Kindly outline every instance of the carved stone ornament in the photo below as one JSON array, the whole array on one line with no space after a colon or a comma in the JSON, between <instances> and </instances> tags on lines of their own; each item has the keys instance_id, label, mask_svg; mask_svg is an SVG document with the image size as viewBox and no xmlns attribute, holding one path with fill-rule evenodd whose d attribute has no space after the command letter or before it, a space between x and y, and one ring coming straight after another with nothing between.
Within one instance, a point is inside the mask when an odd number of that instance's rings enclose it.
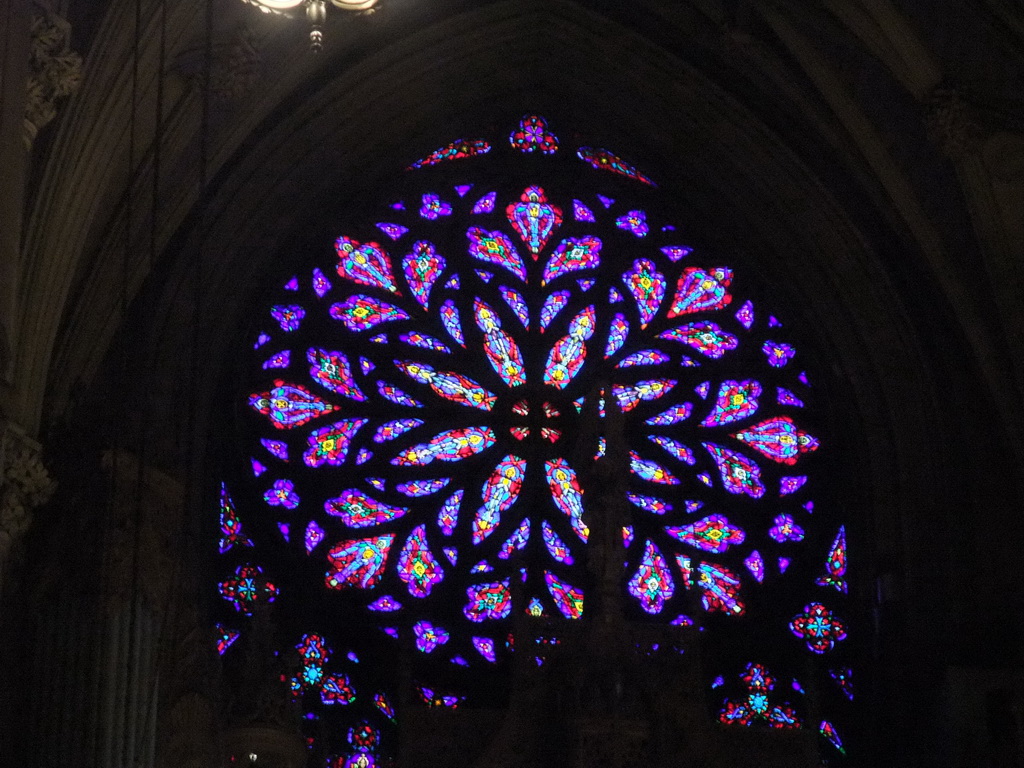
<instances>
[{"instance_id":1,"label":"carved stone ornament","mask_svg":"<svg viewBox=\"0 0 1024 768\"><path fill-rule=\"evenodd\" d=\"M259 82L261 60L256 32L248 24L239 23L233 29L215 34L212 42L209 75L210 96L216 101L223 103L236 101L252 93ZM204 45L198 44L181 52L175 59L172 68L198 83L202 82L205 63Z\"/></svg>"},{"instance_id":2,"label":"carved stone ornament","mask_svg":"<svg viewBox=\"0 0 1024 768\"><path fill-rule=\"evenodd\" d=\"M0 499L0 558L4 557L12 542L26 530L32 521L32 510L48 502L56 485L41 460L41 446L11 425L0 425Z\"/></svg>"},{"instance_id":3,"label":"carved stone ornament","mask_svg":"<svg viewBox=\"0 0 1024 768\"><path fill-rule=\"evenodd\" d=\"M82 58L70 48L71 29L68 22L55 14L48 12L43 15L34 15L31 26L31 45L23 137L26 149L30 150L38 131L57 115L57 101L74 93L82 82Z\"/></svg>"},{"instance_id":4,"label":"carved stone ornament","mask_svg":"<svg viewBox=\"0 0 1024 768\"><path fill-rule=\"evenodd\" d=\"M971 112L970 107L957 89L939 85L927 98L925 104L925 122L930 140L947 157L955 160L978 150L983 132Z\"/></svg>"},{"instance_id":5,"label":"carved stone ornament","mask_svg":"<svg viewBox=\"0 0 1024 768\"><path fill-rule=\"evenodd\" d=\"M131 599L136 587L145 604L155 610L161 610L178 576L175 551L176 533L181 527L184 493L180 481L150 466L140 466L138 456L130 452L110 450L103 453L103 466L111 482L112 516L104 547L106 604L108 608L115 609Z\"/></svg>"},{"instance_id":6,"label":"carved stone ornament","mask_svg":"<svg viewBox=\"0 0 1024 768\"><path fill-rule=\"evenodd\" d=\"M215 50L214 60L210 75L210 86L212 95L220 100L227 101L240 99L251 93L258 83L260 59L255 32L247 25L239 24L226 42Z\"/></svg>"}]
</instances>

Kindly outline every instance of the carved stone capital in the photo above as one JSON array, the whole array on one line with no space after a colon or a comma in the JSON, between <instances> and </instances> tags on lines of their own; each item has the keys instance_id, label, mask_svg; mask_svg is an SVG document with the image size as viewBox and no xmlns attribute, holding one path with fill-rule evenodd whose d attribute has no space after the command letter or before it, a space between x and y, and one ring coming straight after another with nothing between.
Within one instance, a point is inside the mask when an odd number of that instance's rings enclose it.
<instances>
[{"instance_id":1,"label":"carved stone capital","mask_svg":"<svg viewBox=\"0 0 1024 768\"><path fill-rule=\"evenodd\" d=\"M239 24L234 31L215 51L210 84L211 92L214 97L224 101L238 100L252 93L259 81L261 60L255 32L247 24Z\"/></svg>"},{"instance_id":2,"label":"carved stone capital","mask_svg":"<svg viewBox=\"0 0 1024 768\"><path fill-rule=\"evenodd\" d=\"M930 140L946 157L955 160L979 150L981 143L983 132L970 107L958 90L945 86L939 86L925 99L925 123Z\"/></svg>"},{"instance_id":3,"label":"carved stone capital","mask_svg":"<svg viewBox=\"0 0 1024 768\"><path fill-rule=\"evenodd\" d=\"M210 93L214 100L223 103L237 101L252 93L259 83L261 60L257 34L252 27L245 23L239 23L231 30L216 34L212 43L209 77ZM203 45L196 45L185 50L177 57L172 67L188 78L198 81L203 75L205 54Z\"/></svg>"},{"instance_id":4,"label":"carved stone capital","mask_svg":"<svg viewBox=\"0 0 1024 768\"><path fill-rule=\"evenodd\" d=\"M58 101L74 93L82 82L82 58L70 48L71 31L70 25L66 20L50 12L33 16L30 30L31 36L30 58L25 111L23 139L27 150L31 148L38 131L56 117Z\"/></svg>"},{"instance_id":5,"label":"carved stone capital","mask_svg":"<svg viewBox=\"0 0 1024 768\"><path fill-rule=\"evenodd\" d=\"M104 583L108 609L127 603L133 594L138 594L149 608L159 610L164 606L168 592L180 577L180 571L176 566L180 554L176 550L183 521L184 495L181 483L162 471L140 464L137 455L124 451L106 451L103 456L103 465L111 486L111 521L105 544Z\"/></svg>"},{"instance_id":6,"label":"carved stone capital","mask_svg":"<svg viewBox=\"0 0 1024 768\"><path fill-rule=\"evenodd\" d=\"M41 446L13 424L0 423L0 566L12 544L31 524L33 510L47 502L52 495L55 485L41 459Z\"/></svg>"}]
</instances>

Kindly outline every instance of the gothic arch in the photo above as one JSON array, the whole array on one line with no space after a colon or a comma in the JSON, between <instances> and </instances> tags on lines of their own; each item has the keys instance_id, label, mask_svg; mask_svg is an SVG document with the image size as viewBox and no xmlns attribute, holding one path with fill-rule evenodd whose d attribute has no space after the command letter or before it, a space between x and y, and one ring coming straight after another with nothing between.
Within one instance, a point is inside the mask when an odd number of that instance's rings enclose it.
<instances>
[{"instance_id":1,"label":"gothic arch","mask_svg":"<svg viewBox=\"0 0 1024 768\"><path fill-rule=\"evenodd\" d=\"M935 695L918 695L912 685L938 691L937 676L954 648L965 663L990 658L1013 623L998 607L1019 591L1015 537L1019 520L1003 489L1020 476L1019 358L1012 341L1021 331L1016 302L1020 180L1011 161L1020 122L1005 107L1019 68L1019 25L1001 3L955 3L955 13L932 17L922 4L853 3L846 13L781 2L765 12L748 4L639 2L628 10L577 2L406 3L371 23L329 28L327 49L318 61L298 56L303 30L255 20L263 80L243 101L216 103L211 131L210 187L198 196L197 147L201 93L194 62L202 44L203 3L177 3L169 17L168 113L156 253L149 263L145 217L137 215L127 288L135 306L126 319L119 313L126 181L145 198L153 156L138 151L136 170L126 166L133 2L111 0L103 21L82 19L77 45L91 45L83 88L36 143L36 156L7 166L27 199L25 225L0 232L4 257L19 250L15 314L0 295L3 326L13 341L13 376L4 412L53 448L80 475L101 477L100 463L80 457L94 445L146 442L147 458L177 479L190 501L175 515L169 540L179 546L201 528L201 466L210 456L184 451L218 426L214 410L233 373L217 362L193 385L180 372L198 338L208 359L223 361L241 338L245 309L287 243L316 238L316 211L378 198L411 149L424 153L462 132L488 128L525 109L540 109L562 126L589 121L604 127L595 142L624 148L645 168L668 170L663 186L705 226L701 241L723 254L760 242L765 279L816 301L803 308L815 335L807 349L834 368L833 417L844 437L835 456L869 466L867 485L845 489L871 551L862 563L878 587L860 603L878 613L880 660L888 680L877 701L893 720L918 724L906 743L939 742L919 735L939 732ZM80 557L89 574L108 556L99 532L109 507L99 486L86 494L71 480L54 514L75 517L72 527L42 522L29 537L32 569ZM153 108L158 23L148 15L141 43L144 112ZM253 9L229 2L217 40ZM64 534L68 529L94 536L94 559ZM193 279L201 262L205 304L194 314ZM65 582L51 575L37 593L56 596ZM999 538L976 525L980 519L999 521ZM124 370L149 372L133 383L119 381ZM981 91L957 90L958 73ZM185 402L197 404L193 417L182 417Z\"/></svg>"}]
</instances>

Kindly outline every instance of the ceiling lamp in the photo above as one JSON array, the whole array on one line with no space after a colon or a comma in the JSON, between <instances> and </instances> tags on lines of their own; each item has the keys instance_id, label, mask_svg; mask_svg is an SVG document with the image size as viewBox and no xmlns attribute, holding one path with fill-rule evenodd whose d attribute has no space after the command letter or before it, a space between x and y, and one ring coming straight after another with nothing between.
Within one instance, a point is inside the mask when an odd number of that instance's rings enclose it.
<instances>
[{"instance_id":1,"label":"ceiling lamp","mask_svg":"<svg viewBox=\"0 0 1024 768\"><path fill-rule=\"evenodd\" d=\"M310 33L311 49L315 52L322 50L322 28L326 20L328 5L328 0L243 0L268 13L278 13L288 15L298 15L300 7L305 7L305 14L310 24ZM372 13L379 0L330 0L330 5L341 10L364 13Z\"/></svg>"}]
</instances>

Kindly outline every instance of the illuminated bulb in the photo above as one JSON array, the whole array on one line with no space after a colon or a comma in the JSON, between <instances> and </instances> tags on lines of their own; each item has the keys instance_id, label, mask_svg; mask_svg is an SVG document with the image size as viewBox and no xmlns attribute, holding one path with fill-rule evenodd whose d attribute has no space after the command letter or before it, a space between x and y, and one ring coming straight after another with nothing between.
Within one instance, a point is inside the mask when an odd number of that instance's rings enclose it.
<instances>
[{"instance_id":1,"label":"illuminated bulb","mask_svg":"<svg viewBox=\"0 0 1024 768\"><path fill-rule=\"evenodd\" d=\"M326 7L326 0L242 0L247 3L255 6L265 13L281 13L293 10L305 5L308 14L316 13L315 7L319 6L320 10ZM331 0L332 5L342 10L358 12L372 12L379 0Z\"/></svg>"},{"instance_id":2,"label":"illuminated bulb","mask_svg":"<svg viewBox=\"0 0 1024 768\"><path fill-rule=\"evenodd\" d=\"M305 0L255 0L254 4L262 9L279 10L288 10L297 7L302 4Z\"/></svg>"}]
</instances>

